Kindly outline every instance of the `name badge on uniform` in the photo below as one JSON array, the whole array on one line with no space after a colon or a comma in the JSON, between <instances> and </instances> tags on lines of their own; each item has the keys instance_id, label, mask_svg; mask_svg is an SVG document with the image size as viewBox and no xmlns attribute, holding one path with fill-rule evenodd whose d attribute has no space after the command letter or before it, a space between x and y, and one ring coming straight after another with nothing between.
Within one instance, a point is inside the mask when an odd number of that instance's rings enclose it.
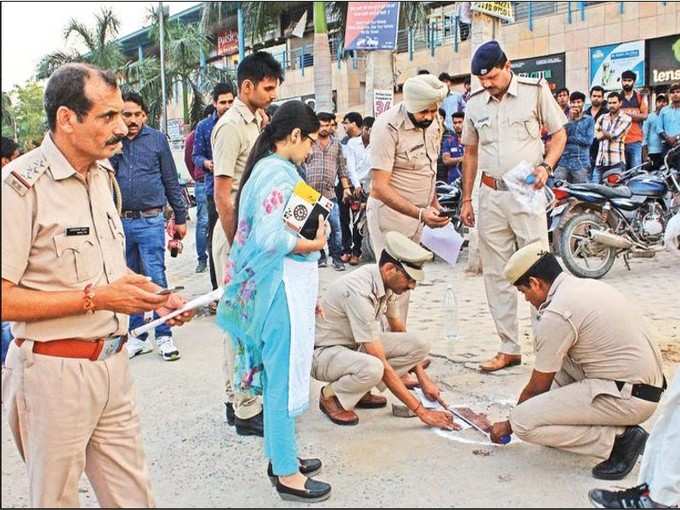
<instances>
[{"instance_id":1,"label":"name badge on uniform","mask_svg":"<svg viewBox=\"0 0 680 510\"><path fill-rule=\"evenodd\" d=\"M70 228L66 228L66 236L84 236L89 235L90 231L90 227L74 227Z\"/></svg>"},{"instance_id":2,"label":"name badge on uniform","mask_svg":"<svg viewBox=\"0 0 680 510\"><path fill-rule=\"evenodd\" d=\"M475 127L480 128L486 126L490 126L490 119L488 116L478 120Z\"/></svg>"}]
</instances>

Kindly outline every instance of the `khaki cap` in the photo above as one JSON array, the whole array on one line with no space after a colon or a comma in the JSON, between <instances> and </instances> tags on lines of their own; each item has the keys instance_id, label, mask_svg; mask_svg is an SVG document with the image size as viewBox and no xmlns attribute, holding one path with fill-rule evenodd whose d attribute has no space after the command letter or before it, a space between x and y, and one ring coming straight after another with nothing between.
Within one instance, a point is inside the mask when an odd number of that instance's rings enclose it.
<instances>
[{"instance_id":1,"label":"khaki cap","mask_svg":"<svg viewBox=\"0 0 680 510\"><path fill-rule=\"evenodd\" d=\"M385 238L385 250L389 255L400 263L407 274L416 281L422 281L424 278L423 263L433 260L433 254L399 232L391 231L386 233Z\"/></svg>"},{"instance_id":2,"label":"khaki cap","mask_svg":"<svg viewBox=\"0 0 680 510\"><path fill-rule=\"evenodd\" d=\"M544 242L540 241L536 241L520 249L514 253L508 261L504 269L504 276L513 285L536 263L544 256L549 253Z\"/></svg>"}]
</instances>

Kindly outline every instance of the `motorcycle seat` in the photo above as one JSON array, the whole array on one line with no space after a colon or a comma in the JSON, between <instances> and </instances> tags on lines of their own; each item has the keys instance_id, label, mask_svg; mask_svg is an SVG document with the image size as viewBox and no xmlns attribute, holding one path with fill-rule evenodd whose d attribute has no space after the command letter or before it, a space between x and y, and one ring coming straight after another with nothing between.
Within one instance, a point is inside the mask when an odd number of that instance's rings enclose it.
<instances>
[{"instance_id":1,"label":"motorcycle seat","mask_svg":"<svg viewBox=\"0 0 680 510\"><path fill-rule=\"evenodd\" d=\"M569 185L569 189L576 191L594 192L608 198L628 198L632 197L632 193L629 188L625 186L611 187L599 184L586 183L582 184L573 184Z\"/></svg>"}]
</instances>

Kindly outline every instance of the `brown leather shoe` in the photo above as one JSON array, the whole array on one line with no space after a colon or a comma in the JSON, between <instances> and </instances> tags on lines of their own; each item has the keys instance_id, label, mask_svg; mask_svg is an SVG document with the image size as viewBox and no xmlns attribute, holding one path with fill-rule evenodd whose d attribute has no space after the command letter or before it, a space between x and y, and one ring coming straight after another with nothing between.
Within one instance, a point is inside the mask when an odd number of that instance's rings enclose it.
<instances>
[{"instance_id":1,"label":"brown leather shoe","mask_svg":"<svg viewBox=\"0 0 680 510\"><path fill-rule=\"evenodd\" d=\"M493 372L508 367L519 365L521 365L521 355L511 355L502 353L498 353L495 357L481 364L480 365L480 370L484 372Z\"/></svg>"},{"instance_id":2,"label":"brown leather shoe","mask_svg":"<svg viewBox=\"0 0 680 510\"><path fill-rule=\"evenodd\" d=\"M328 416L331 421L339 425L354 425L358 424L359 418L354 411L345 410L340 403L336 396L332 396L331 398L324 398L322 390L320 395L319 406L321 411Z\"/></svg>"},{"instance_id":3,"label":"brown leather shoe","mask_svg":"<svg viewBox=\"0 0 680 510\"><path fill-rule=\"evenodd\" d=\"M340 260L344 263L348 263L349 262L351 257L350 254L345 253L340 256Z\"/></svg>"},{"instance_id":4,"label":"brown leather shoe","mask_svg":"<svg viewBox=\"0 0 680 510\"><path fill-rule=\"evenodd\" d=\"M373 409L382 408L386 407L387 403L386 397L379 395L374 395L370 392L367 392L359 401L356 405L357 408L368 409Z\"/></svg>"},{"instance_id":5,"label":"brown leather shoe","mask_svg":"<svg viewBox=\"0 0 680 510\"><path fill-rule=\"evenodd\" d=\"M355 266L359 265L360 261L360 259L358 256L354 255L352 255L349 260L349 264L353 266Z\"/></svg>"}]
</instances>

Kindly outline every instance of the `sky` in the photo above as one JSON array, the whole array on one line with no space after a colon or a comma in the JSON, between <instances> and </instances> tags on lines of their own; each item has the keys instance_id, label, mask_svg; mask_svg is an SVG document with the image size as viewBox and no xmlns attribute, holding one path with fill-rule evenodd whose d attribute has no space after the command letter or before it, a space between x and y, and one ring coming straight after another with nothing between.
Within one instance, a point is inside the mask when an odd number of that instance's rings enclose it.
<instances>
[{"instance_id":1,"label":"sky","mask_svg":"<svg viewBox=\"0 0 680 510\"><path fill-rule=\"evenodd\" d=\"M13 2L2 1L1 7L2 27L1 35L2 79L2 90L7 91L31 78L39 61L43 55L57 51L74 48L82 52L83 48L78 46L75 39L65 42L63 36L64 28L71 18L75 18L89 27L93 26L95 21L94 14L104 6L111 7L121 22L119 37L129 34L147 25L145 19L148 8L158 3L145 1L137 2L23 2L19 1ZM199 2L163 2L169 6L171 16Z\"/></svg>"}]
</instances>

